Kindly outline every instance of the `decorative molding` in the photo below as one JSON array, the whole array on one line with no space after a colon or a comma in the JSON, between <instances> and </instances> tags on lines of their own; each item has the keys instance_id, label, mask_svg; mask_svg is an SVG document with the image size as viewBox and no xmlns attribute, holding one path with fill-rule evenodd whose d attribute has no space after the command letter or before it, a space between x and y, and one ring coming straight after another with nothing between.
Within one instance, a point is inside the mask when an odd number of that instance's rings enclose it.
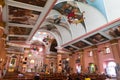
<instances>
[{"instance_id":1,"label":"decorative molding","mask_svg":"<svg viewBox=\"0 0 120 80\"><path fill-rule=\"evenodd\" d=\"M114 45L112 44L117 44L118 42L118 40L116 39L114 39L110 41L111 44Z\"/></svg>"},{"instance_id":2,"label":"decorative molding","mask_svg":"<svg viewBox=\"0 0 120 80\"><path fill-rule=\"evenodd\" d=\"M80 54L81 53L85 51L82 49L79 50Z\"/></svg>"},{"instance_id":3,"label":"decorative molding","mask_svg":"<svg viewBox=\"0 0 120 80\"><path fill-rule=\"evenodd\" d=\"M30 48L24 48L24 50L30 50Z\"/></svg>"},{"instance_id":4,"label":"decorative molding","mask_svg":"<svg viewBox=\"0 0 120 80\"><path fill-rule=\"evenodd\" d=\"M93 49L97 49L97 45L94 45L90 47Z\"/></svg>"},{"instance_id":5,"label":"decorative molding","mask_svg":"<svg viewBox=\"0 0 120 80\"><path fill-rule=\"evenodd\" d=\"M5 28L6 24L5 22L0 22L0 28L3 29Z\"/></svg>"},{"instance_id":6,"label":"decorative molding","mask_svg":"<svg viewBox=\"0 0 120 80\"><path fill-rule=\"evenodd\" d=\"M2 39L6 40L7 34L3 34Z\"/></svg>"},{"instance_id":7,"label":"decorative molding","mask_svg":"<svg viewBox=\"0 0 120 80\"><path fill-rule=\"evenodd\" d=\"M9 45L6 45L5 48L9 48Z\"/></svg>"}]
</instances>

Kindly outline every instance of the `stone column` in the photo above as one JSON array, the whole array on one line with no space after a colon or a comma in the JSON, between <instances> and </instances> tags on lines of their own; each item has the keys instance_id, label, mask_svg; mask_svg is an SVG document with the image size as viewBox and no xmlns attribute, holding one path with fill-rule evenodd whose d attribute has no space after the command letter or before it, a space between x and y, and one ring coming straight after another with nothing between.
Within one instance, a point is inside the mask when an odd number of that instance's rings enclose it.
<instances>
[{"instance_id":1,"label":"stone column","mask_svg":"<svg viewBox=\"0 0 120 80\"><path fill-rule=\"evenodd\" d=\"M120 80L120 49L119 44L117 39L112 40L110 41L111 45L111 48L114 59L117 64L116 68L117 76L117 80Z\"/></svg>"},{"instance_id":2,"label":"stone column","mask_svg":"<svg viewBox=\"0 0 120 80\"><path fill-rule=\"evenodd\" d=\"M2 70L2 66L4 58L3 60L2 57L3 53L2 55L3 47L4 43L1 43L3 40L1 39L4 33L4 28L5 26L3 21L2 23L2 8L4 7L5 3L5 1L4 0L0 0L0 74L0 78L2 78L2 74L1 76Z\"/></svg>"},{"instance_id":3,"label":"stone column","mask_svg":"<svg viewBox=\"0 0 120 80\"><path fill-rule=\"evenodd\" d=\"M2 37L4 33L4 29L0 28L0 39Z\"/></svg>"},{"instance_id":4,"label":"stone column","mask_svg":"<svg viewBox=\"0 0 120 80\"><path fill-rule=\"evenodd\" d=\"M22 64L22 72L26 72L28 67L27 66L28 58L28 54L30 50L29 48L25 48L24 53L24 60L23 58L22 63L26 63L27 64Z\"/></svg>"},{"instance_id":5,"label":"stone column","mask_svg":"<svg viewBox=\"0 0 120 80\"><path fill-rule=\"evenodd\" d=\"M92 50L93 54L94 64L95 64L97 68L97 72L100 72L99 63L99 58L97 46L92 46Z\"/></svg>"},{"instance_id":6,"label":"stone column","mask_svg":"<svg viewBox=\"0 0 120 80\"><path fill-rule=\"evenodd\" d=\"M4 28L5 26L3 22L0 22L0 52L2 50L4 43L4 36L5 38L4 32Z\"/></svg>"},{"instance_id":7,"label":"stone column","mask_svg":"<svg viewBox=\"0 0 120 80\"><path fill-rule=\"evenodd\" d=\"M1 75L2 71L3 72L6 62L6 57L5 44L6 37L4 33L4 28L5 26L3 21L2 23L0 19L0 78L5 74Z\"/></svg>"},{"instance_id":8,"label":"stone column","mask_svg":"<svg viewBox=\"0 0 120 80\"><path fill-rule=\"evenodd\" d=\"M84 55L84 50L80 50L79 52L80 58L80 62L81 66L82 70L81 68L82 72L85 71L85 67L84 62L85 64Z\"/></svg>"},{"instance_id":9,"label":"stone column","mask_svg":"<svg viewBox=\"0 0 120 80\"><path fill-rule=\"evenodd\" d=\"M4 34L5 23L4 22L0 22L0 54L3 54L1 52L5 47L6 34Z\"/></svg>"},{"instance_id":10,"label":"stone column","mask_svg":"<svg viewBox=\"0 0 120 80\"><path fill-rule=\"evenodd\" d=\"M1 72L4 74L0 77L2 77L6 74L3 72L7 69L5 69L7 59L6 61L6 53L7 53L5 49L5 39L1 38L0 43L0 64Z\"/></svg>"},{"instance_id":11,"label":"stone column","mask_svg":"<svg viewBox=\"0 0 120 80\"><path fill-rule=\"evenodd\" d=\"M112 53L116 63L120 64L120 52L119 48L120 50L119 46L118 41L119 40L115 39L110 41L111 45L111 47Z\"/></svg>"},{"instance_id":12,"label":"stone column","mask_svg":"<svg viewBox=\"0 0 120 80\"><path fill-rule=\"evenodd\" d=\"M12 58L10 56L7 52L7 56L6 67L7 71L9 68L10 59Z\"/></svg>"},{"instance_id":13,"label":"stone column","mask_svg":"<svg viewBox=\"0 0 120 80\"><path fill-rule=\"evenodd\" d=\"M3 8L5 4L5 0L0 0L0 21L3 21L2 16L2 8Z\"/></svg>"},{"instance_id":14,"label":"stone column","mask_svg":"<svg viewBox=\"0 0 120 80\"><path fill-rule=\"evenodd\" d=\"M57 55L57 72L60 73L62 72L62 62L61 64L62 59L62 55L63 54L59 53Z\"/></svg>"},{"instance_id":15,"label":"stone column","mask_svg":"<svg viewBox=\"0 0 120 80\"><path fill-rule=\"evenodd\" d=\"M73 54L69 54L69 63L70 69L71 67L70 73L74 73L74 65L75 67L74 60L75 62Z\"/></svg>"}]
</instances>

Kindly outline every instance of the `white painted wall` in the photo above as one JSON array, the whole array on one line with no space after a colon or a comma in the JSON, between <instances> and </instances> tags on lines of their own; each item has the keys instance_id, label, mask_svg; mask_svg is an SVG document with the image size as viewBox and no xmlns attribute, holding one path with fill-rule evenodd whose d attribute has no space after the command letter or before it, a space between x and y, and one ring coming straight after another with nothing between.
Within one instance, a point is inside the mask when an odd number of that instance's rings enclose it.
<instances>
[{"instance_id":1,"label":"white painted wall","mask_svg":"<svg viewBox=\"0 0 120 80\"><path fill-rule=\"evenodd\" d=\"M103 14L100 13L102 12L100 12L95 8L87 4L84 4L80 2L78 3L79 7L79 10L80 8L81 12L85 11L84 15L85 19L84 19L87 30L87 32L89 32L97 28L102 26L103 25L107 23L107 21Z\"/></svg>"},{"instance_id":2,"label":"white painted wall","mask_svg":"<svg viewBox=\"0 0 120 80\"><path fill-rule=\"evenodd\" d=\"M65 28L64 28L61 26L56 26L56 27L60 33L63 41L62 45L63 44L64 44L72 40L70 32Z\"/></svg>"},{"instance_id":3,"label":"white painted wall","mask_svg":"<svg viewBox=\"0 0 120 80\"><path fill-rule=\"evenodd\" d=\"M120 0L104 0L104 4L106 12L107 17L109 22L118 18L120 18Z\"/></svg>"},{"instance_id":4,"label":"white painted wall","mask_svg":"<svg viewBox=\"0 0 120 80\"><path fill-rule=\"evenodd\" d=\"M87 30L87 32L90 32L102 26L115 19L120 18L120 9L119 11L120 5L120 0L104 0L105 7L107 18L106 20L106 18L101 12L94 7L90 6L90 5L79 2L77 3L81 12L85 11L84 15L85 19L84 20ZM83 27L84 26L80 24L76 26L76 24L73 24L69 26L71 31L72 37L71 36L69 32L65 29L59 26L58 27L57 29L59 30L62 36L62 40L63 40L62 44L64 44L72 40L85 34L86 33ZM50 12L50 15L59 14L60 16L60 13L56 11L52 10L54 11Z\"/></svg>"},{"instance_id":5,"label":"white painted wall","mask_svg":"<svg viewBox=\"0 0 120 80\"><path fill-rule=\"evenodd\" d=\"M86 33L84 27L81 23L77 24L72 24L71 23L70 28L72 35L72 40L80 36L81 35L85 34Z\"/></svg>"}]
</instances>

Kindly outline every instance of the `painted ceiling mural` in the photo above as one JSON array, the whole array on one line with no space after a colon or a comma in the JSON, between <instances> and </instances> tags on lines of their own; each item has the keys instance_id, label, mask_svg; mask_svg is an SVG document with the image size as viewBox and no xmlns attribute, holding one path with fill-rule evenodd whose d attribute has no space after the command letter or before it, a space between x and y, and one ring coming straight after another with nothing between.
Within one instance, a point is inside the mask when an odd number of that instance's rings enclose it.
<instances>
[{"instance_id":1,"label":"painted ceiling mural","mask_svg":"<svg viewBox=\"0 0 120 80\"><path fill-rule=\"evenodd\" d=\"M77 42L76 41L71 42L70 43L68 42L68 44L65 44L66 46L63 45L65 49L66 49L70 51L72 50L72 51L76 51L77 49L81 49L86 47L89 47L90 45L99 44L99 43L103 43L103 42L109 41L110 39L112 39L112 38L119 38L120 35L119 35L120 32L119 32L119 25L116 25L116 27L114 26L114 27L112 27L112 28L110 27L109 29L106 30L103 30L102 34L98 32L98 33L95 32L95 34L91 35L89 37L83 38L84 39L84 41L79 40ZM91 26L88 26L85 24L85 21L86 21L86 17L84 16L86 14L86 11L83 11L83 12L81 11L81 7L79 6L80 4L78 4L79 2L89 6L88 5L94 8L94 9L96 9L100 14L103 15L104 19L107 21L104 23L107 24L109 20L108 20L108 15L106 15L105 6L104 6L104 0L74 0L73 2L75 3L77 3L77 5L75 6L75 4L74 5L75 7L78 7L79 10L80 10L81 13L83 13L82 19L83 18L83 21L84 21L84 26L86 28ZM63 2L57 4L56 6L53 8L56 9L59 12L61 11L62 13L60 14L64 15L68 17L68 14L65 13L66 10L65 9L63 9L64 6L62 5L65 4L65 3L68 4L68 3L71 3L69 1L66 1L66 2L64 1ZM60 8L59 6L62 6L61 9L58 10L58 6ZM64 7L70 7L68 5ZM95 13L92 13L92 14L95 14ZM103 33L105 34L104 36ZM76 2L74 2L74 1L76 1ZM64 11L62 12L62 10ZM69 11L68 11L69 14ZM100 26L97 26L100 27ZM106 35L108 35L106 36ZM108 36L110 36L108 37ZM111 38L111 37L113 37ZM81 38L81 39L83 39ZM71 46L71 45L73 45ZM71 48L71 47L73 47ZM93 15L94 16L94 15ZM69 19L69 18L68 18ZM69 22L69 21L68 21ZM82 23L82 22L81 22ZM104 25L104 24L103 24ZM74 49L75 48L75 49ZM73 49L73 50L72 49Z\"/></svg>"},{"instance_id":2,"label":"painted ceiling mural","mask_svg":"<svg viewBox=\"0 0 120 80\"><path fill-rule=\"evenodd\" d=\"M91 26L95 28L96 28L102 25L105 23L107 23L107 18L103 2L103 0L71 0L67 1L63 0L64 1L58 1L58 3L52 8L55 10L59 13L60 13L57 17L56 19L54 16L53 20L54 19L54 21L52 21L52 23L54 22L55 24L58 24L60 25L61 17L64 19L64 23L68 24L69 27L68 30L70 29L70 32L72 36L72 38L76 38L85 34L91 31L93 29L90 29ZM81 6L78 6L81 4L78 4L79 2L84 4L85 5L90 5L87 7L91 6L93 8L89 8L94 10L93 11L98 11L96 12L100 14L99 17L101 16L105 16L104 17L103 23L100 23L100 25L99 25L98 21L97 23L96 22L92 23L93 25L87 24L86 24L88 21L88 17L85 15L87 15L89 10L85 11L87 10L83 11L85 10L81 10ZM94 18L98 19L95 21L100 20L103 18L99 18L95 15L96 17ZM93 13L92 12L92 11L88 13L91 14L95 14ZM50 19L51 19L49 16L48 20L50 23ZM92 20L90 20L89 22L90 24ZM79 35L74 35L77 33ZM55 23L55 21L55 20L58 22ZM96 23L97 24L96 25L93 24ZM53 17L53 16L54 15L50 16ZM90 14L89 16L91 16Z\"/></svg>"},{"instance_id":3,"label":"painted ceiling mural","mask_svg":"<svg viewBox=\"0 0 120 80\"><path fill-rule=\"evenodd\" d=\"M30 35L30 33L32 29L32 28L21 27L15 26L9 26L9 34L12 35L16 35L14 34L19 35Z\"/></svg>"},{"instance_id":4,"label":"painted ceiling mural","mask_svg":"<svg viewBox=\"0 0 120 80\"><path fill-rule=\"evenodd\" d=\"M37 6L44 7L47 1L48 0L13 0L16 1L28 4Z\"/></svg>"},{"instance_id":5,"label":"painted ceiling mural","mask_svg":"<svg viewBox=\"0 0 120 80\"><path fill-rule=\"evenodd\" d=\"M84 21L84 17L83 16L84 12L81 12L79 8L78 8L76 3L73 1L68 1L70 2L66 1L64 2L62 2L55 5L53 9L57 10L58 12L67 17L67 21L68 21L70 25L72 23L77 25L78 23L82 23L82 26L83 24L85 31L86 29L86 27Z\"/></svg>"},{"instance_id":6,"label":"painted ceiling mural","mask_svg":"<svg viewBox=\"0 0 120 80\"><path fill-rule=\"evenodd\" d=\"M92 43L93 44L98 44L96 43L107 41L108 39L99 33L96 34L91 36L85 39L86 40Z\"/></svg>"},{"instance_id":7,"label":"painted ceiling mural","mask_svg":"<svg viewBox=\"0 0 120 80\"><path fill-rule=\"evenodd\" d=\"M65 19L62 15L55 15L47 17L46 21L52 24L56 25L69 29L69 25L67 23Z\"/></svg>"},{"instance_id":8,"label":"painted ceiling mural","mask_svg":"<svg viewBox=\"0 0 120 80\"><path fill-rule=\"evenodd\" d=\"M83 48L88 46L90 45L82 41L79 41L77 42L73 44L71 44L79 48Z\"/></svg>"},{"instance_id":9,"label":"painted ceiling mural","mask_svg":"<svg viewBox=\"0 0 120 80\"><path fill-rule=\"evenodd\" d=\"M104 4L104 0L75 0L75 1L84 3L89 5L92 6L98 10L107 18L105 9Z\"/></svg>"},{"instance_id":10,"label":"painted ceiling mural","mask_svg":"<svg viewBox=\"0 0 120 80\"><path fill-rule=\"evenodd\" d=\"M24 51L24 48L20 47L10 46L8 50L9 51L22 52Z\"/></svg>"},{"instance_id":11,"label":"painted ceiling mural","mask_svg":"<svg viewBox=\"0 0 120 80\"><path fill-rule=\"evenodd\" d=\"M59 43L59 45L73 52L76 50L87 47L92 45L97 44L110 40L114 38L120 38L119 25L114 26L103 30L97 31L99 32L91 33L89 35L89 32L107 23L110 20L106 19L110 16L106 15L106 9L104 5L104 0L6 0L7 3L5 4L7 9L3 10L4 11L2 12L7 11L5 14L3 13L3 18L7 18L5 22L7 23L7 29L6 33L8 33L7 41L12 42L20 42L24 44L25 43L33 38L37 32L37 30L41 32L50 32L54 38L52 38L52 40L54 39L56 40L54 44L50 44L53 45L58 46L58 41ZM46 39L48 40L48 36L47 38L40 38L45 34L39 34L39 33L36 35L39 35L39 39L42 39L43 43L46 43L48 46ZM53 11L57 12L55 13L53 12L50 16L48 13L51 8L52 8L51 12ZM80 36L84 36L87 32L89 36L82 37ZM38 41L38 36L34 39L36 40L37 39ZM55 2L55 1L57 1L56 5ZM56 6L51 6L54 5ZM44 19L45 16L45 21ZM45 26L40 26L43 25ZM69 42L72 41L74 42ZM75 38L75 42L74 40Z\"/></svg>"},{"instance_id":12,"label":"painted ceiling mural","mask_svg":"<svg viewBox=\"0 0 120 80\"><path fill-rule=\"evenodd\" d=\"M7 3L6 4L7 7L5 9L7 10L4 10L8 12L4 14L7 14L5 15L4 16L8 15L7 16L6 18L7 20L7 24L10 24L7 27L7 31L6 31L8 35L7 40L10 43L8 44L12 44L14 46L17 44L23 46L28 45L30 45L25 42L28 41L29 36L32 34L30 33L34 31L33 29L37 28L38 24L36 27L36 24L40 23L39 18L41 18L41 19L42 21L42 17L46 16L44 15L41 17L42 11L44 12L45 15L47 13L47 12L53 4L53 2L56 0L52 0L51 2L47 0L6 0ZM49 8L46 9L46 7L48 7L49 5ZM43 9L41 10L37 10L39 9ZM10 45L9 49L11 47ZM36 8L33 8L34 7Z\"/></svg>"},{"instance_id":13,"label":"painted ceiling mural","mask_svg":"<svg viewBox=\"0 0 120 80\"><path fill-rule=\"evenodd\" d=\"M12 23L24 24L29 25L35 25L36 22L41 12L39 12L31 10L19 8L11 6L9 6L9 22Z\"/></svg>"},{"instance_id":14,"label":"painted ceiling mural","mask_svg":"<svg viewBox=\"0 0 120 80\"><path fill-rule=\"evenodd\" d=\"M116 26L115 26L108 29L104 31L102 31L114 38L119 38L120 36L120 25Z\"/></svg>"},{"instance_id":15,"label":"painted ceiling mural","mask_svg":"<svg viewBox=\"0 0 120 80\"><path fill-rule=\"evenodd\" d=\"M64 48L70 51L73 52L76 50L77 50L77 49L71 46L67 46Z\"/></svg>"},{"instance_id":16,"label":"painted ceiling mural","mask_svg":"<svg viewBox=\"0 0 120 80\"><path fill-rule=\"evenodd\" d=\"M87 4L88 4L94 7L102 13L105 17L107 19L106 13L104 5L104 0L86 0Z\"/></svg>"},{"instance_id":17,"label":"painted ceiling mural","mask_svg":"<svg viewBox=\"0 0 120 80\"><path fill-rule=\"evenodd\" d=\"M12 41L15 42L13 41L18 42L20 41L21 43L21 41L24 42L27 40L27 37L19 37L13 36L9 36L9 41L12 42Z\"/></svg>"}]
</instances>

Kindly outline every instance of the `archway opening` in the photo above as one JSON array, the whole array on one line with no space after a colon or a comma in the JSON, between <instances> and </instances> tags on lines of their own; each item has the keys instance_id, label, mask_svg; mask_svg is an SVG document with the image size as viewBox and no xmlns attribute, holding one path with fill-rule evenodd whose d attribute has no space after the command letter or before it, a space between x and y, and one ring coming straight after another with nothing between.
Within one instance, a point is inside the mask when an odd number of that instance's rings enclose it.
<instances>
[{"instance_id":1,"label":"archway opening","mask_svg":"<svg viewBox=\"0 0 120 80\"><path fill-rule=\"evenodd\" d=\"M108 62L108 64L106 66L106 74L111 77L116 77L116 73L115 66L116 68L116 63L112 61Z\"/></svg>"}]
</instances>

